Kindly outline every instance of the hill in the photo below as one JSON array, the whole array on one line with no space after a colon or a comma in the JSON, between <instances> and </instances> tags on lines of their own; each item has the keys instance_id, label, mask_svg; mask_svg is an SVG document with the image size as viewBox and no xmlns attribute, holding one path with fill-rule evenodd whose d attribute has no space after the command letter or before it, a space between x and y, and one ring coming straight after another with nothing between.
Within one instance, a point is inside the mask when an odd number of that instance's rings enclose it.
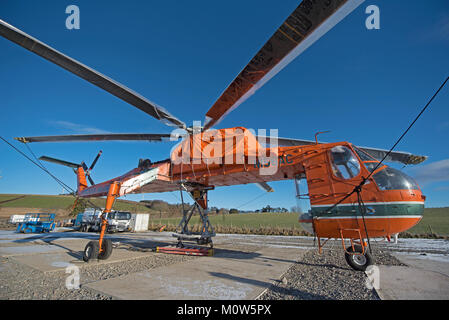
<instances>
[{"instance_id":1,"label":"hill","mask_svg":"<svg viewBox=\"0 0 449 320\"><path fill-rule=\"evenodd\" d=\"M75 197L68 195L38 195L16 194L0 194L0 218L6 218L13 214L23 214L29 212L49 212L56 213L57 217L68 217L74 205ZM178 205L171 205L162 201L155 203L145 203L119 199L114 204L113 209L117 210L128 211L134 213L148 213L160 217L174 216L176 209L179 213ZM98 207L105 207L105 198L92 198L88 200ZM88 207L92 206L87 204Z\"/></svg>"}]
</instances>

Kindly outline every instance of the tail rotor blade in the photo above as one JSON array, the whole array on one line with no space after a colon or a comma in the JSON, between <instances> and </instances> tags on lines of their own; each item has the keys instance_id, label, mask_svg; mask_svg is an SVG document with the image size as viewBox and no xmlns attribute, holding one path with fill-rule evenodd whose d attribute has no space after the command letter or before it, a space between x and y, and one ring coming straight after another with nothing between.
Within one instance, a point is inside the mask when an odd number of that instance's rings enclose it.
<instances>
[{"instance_id":1,"label":"tail rotor blade","mask_svg":"<svg viewBox=\"0 0 449 320\"><path fill-rule=\"evenodd\" d=\"M91 185L95 185L94 181L93 180L90 175L90 174L92 170L96 164L98 160L102 153L101 149L97 155L89 168L83 163L84 164L83 167L85 171L86 175L86 176L91 184Z\"/></svg>"},{"instance_id":2,"label":"tail rotor blade","mask_svg":"<svg viewBox=\"0 0 449 320\"><path fill-rule=\"evenodd\" d=\"M95 184L90 176L90 170L84 162L83 161L81 165L84 171L86 176L91 184L92 185L94 185Z\"/></svg>"},{"instance_id":3,"label":"tail rotor blade","mask_svg":"<svg viewBox=\"0 0 449 320\"><path fill-rule=\"evenodd\" d=\"M87 177L89 181L91 184L91 185L95 185L95 184L90 175L91 174L87 175Z\"/></svg>"},{"instance_id":4,"label":"tail rotor blade","mask_svg":"<svg viewBox=\"0 0 449 320\"><path fill-rule=\"evenodd\" d=\"M93 162L88 170L89 172L93 169L95 165L102 153L102 151L100 150Z\"/></svg>"}]
</instances>

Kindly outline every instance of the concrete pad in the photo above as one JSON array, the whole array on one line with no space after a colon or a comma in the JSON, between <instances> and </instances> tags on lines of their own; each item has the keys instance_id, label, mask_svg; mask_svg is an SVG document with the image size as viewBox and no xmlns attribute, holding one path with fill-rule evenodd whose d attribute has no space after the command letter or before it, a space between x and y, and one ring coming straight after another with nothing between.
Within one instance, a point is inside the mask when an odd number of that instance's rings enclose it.
<instances>
[{"instance_id":1,"label":"concrete pad","mask_svg":"<svg viewBox=\"0 0 449 320\"><path fill-rule=\"evenodd\" d=\"M14 231L0 231L0 243L28 243L32 242L41 241L45 242L52 241L58 239L64 240L71 239L69 240L80 239L98 239L98 235L94 233L65 232L36 233L31 233L27 234L21 233L17 233Z\"/></svg>"},{"instance_id":2,"label":"concrete pad","mask_svg":"<svg viewBox=\"0 0 449 320\"><path fill-rule=\"evenodd\" d=\"M59 251L64 251L64 249L55 246L49 245L20 245L22 246L0 247L0 256L5 257L21 255L26 255L44 253Z\"/></svg>"},{"instance_id":3,"label":"concrete pad","mask_svg":"<svg viewBox=\"0 0 449 320\"><path fill-rule=\"evenodd\" d=\"M449 278L449 254L435 254L431 253L419 254L414 254L399 252L392 254L396 257L402 262L408 265L418 269L436 272L445 275Z\"/></svg>"},{"instance_id":4,"label":"concrete pad","mask_svg":"<svg viewBox=\"0 0 449 320\"><path fill-rule=\"evenodd\" d=\"M90 261L92 262L87 263L82 260L84 246L82 249L78 251L70 251L66 250L58 253L44 253L37 255L24 255L11 257L11 259L40 271L45 272L59 271L70 265L75 265L81 268L87 266L98 264L107 264L135 259L144 256L149 253L131 251L123 249L114 249L110 257L106 260Z\"/></svg>"},{"instance_id":5,"label":"concrete pad","mask_svg":"<svg viewBox=\"0 0 449 320\"><path fill-rule=\"evenodd\" d=\"M70 254L66 251L55 253L45 253L38 255L29 255L15 256L11 258L15 261L33 268L40 271L44 272L55 271L60 270L74 264L78 263L82 259L81 255L77 256L74 254Z\"/></svg>"},{"instance_id":6,"label":"concrete pad","mask_svg":"<svg viewBox=\"0 0 449 320\"><path fill-rule=\"evenodd\" d=\"M1 230L0 233L0 238L1 240L12 241L28 238L34 234L29 234L17 233L14 231L9 231Z\"/></svg>"},{"instance_id":7,"label":"concrete pad","mask_svg":"<svg viewBox=\"0 0 449 320\"><path fill-rule=\"evenodd\" d=\"M380 276L380 287L377 291L382 300L445 300L449 299L449 278L442 274L430 271L422 270L413 267L395 266L379 266Z\"/></svg>"},{"instance_id":8,"label":"concrete pad","mask_svg":"<svg viewBox=\"0 0 449 320\"><path fill-rule=\"evenodd\" d=\"M266 290L273 282L277 281L288 269L305 251L296 249L284 248L265 248L255 252L244 252L216 249L216 255L212 257L203 257L182 263L131 274L121 277L99 281L87 284L86 287L119 299L142 299L155 300L160 299L205 300L218 299L222 300L249 299L254 299Z\"/></svg>"},{"instance_id":9,"label":"concrete pad","mask_svg":"<svg viewBox=\"0 0 449 320\"><path fill-rule=\"evenodd\" d=\"M400 252L396 252L392 254L408 266L379 266L380 276L380 287L377 291L382 300L445 300L449 299L449 258L447 254L431 254Z\"/></svg>"},{"instance_id":10,"label":"concrete pad","mask_svg":"<svg viewBox=\"0 0 449 320\"><path fill-rule=\"evenodd\" d=\"M25 255L30 254L51 253L57 251L65 252L66 251L72 252L73 251L77 252L79 251L83 251L86 245L90 240L88 239L60 239L49 241L44 241L41 239L31 241L19 243L15 242L7 244L0 244L0 256L4 257L9 256Z\"/></svg>"}]
</instances>

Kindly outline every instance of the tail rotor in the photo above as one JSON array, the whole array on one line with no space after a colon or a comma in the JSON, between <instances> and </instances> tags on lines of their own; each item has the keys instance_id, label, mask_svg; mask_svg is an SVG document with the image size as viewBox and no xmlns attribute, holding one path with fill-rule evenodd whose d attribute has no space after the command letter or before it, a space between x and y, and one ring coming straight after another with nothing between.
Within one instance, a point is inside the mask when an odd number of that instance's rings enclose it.
<instances>
[{"instance_id":1,"label":"tail rotor","mask_svg":"<svg viewBox=\"0 0 449 320\"><path fill-rule=\"evenodd\" d=\"M85 175L89 181L91 185L96 185L91 177L91 172L93 169L102 153L101 149L99 152L92 163L90 167L86 167L88 166L83 162L80 164L70 162L58 159L45 156L42 156L38 159L41 160L58 164L73 168L76 175L77 174L81 174L83 180ZM85 171L82 173L78 173L78 168L81 168L80 167ZM87 187L86 182L83 183L84 187Z\"/></svg>"},{"instance_id":2,"label":"tail rotor","mask_svg":"<svg viewBox=\"0 0 449 320\"><path fill-rule=\"evenodd\" d=\"M83 161L82 165L85 172L86 176L88 179L91 185L95 185L95 184L90 174L97 162L102 153L101 149L97 155L89 168L87 166Z\"/></svg>"}]
</instances>

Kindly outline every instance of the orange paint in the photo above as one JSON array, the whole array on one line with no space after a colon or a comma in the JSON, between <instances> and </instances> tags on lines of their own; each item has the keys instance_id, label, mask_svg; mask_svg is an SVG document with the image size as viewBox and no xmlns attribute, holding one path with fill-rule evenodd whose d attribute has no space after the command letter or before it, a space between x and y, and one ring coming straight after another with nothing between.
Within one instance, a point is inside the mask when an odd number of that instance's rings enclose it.
<instances>
[{"instance_id":1,"label":"orange paint","mask_svg":"<svg viewBox=\"0 0 449 320\"><path fill-rule=\"evenodd\" d=\"M180 145L189 146L191 160L200 155L200 161L194 164L173 162L182 155L179 145L172 154L170 159L152 164L151 169L158 168L157 179L145 185L132 193L141 193L178 191L180 182L188 182L206 187L227 186L270 181L291 180L298 176L305 176L307 181L311 206L332 206L354 190L370 173L352 147L351 143L343 142L285 147L280 147L276 150L268 148L261 151L265 154L275 154L278 160L276 173L269 175L261 174L260 167L273 164L250 161L256 150L263 149L251 135L247 136L247 130L243 128L237 128L243 130L246 140L242 140L240 151L235 147L225 150L220 154L209 153L213 159L223 158L222 164L210 163L201 158L201 153L206 150L213 143L225 143L212 141L195 143L195 135L188 138ZM367 238L361 217L350 217L346 219L331 219L323 217L314 217L313 221L314 229L318 237L329 238L340 238L342 233L348 239ZM361 195L364 203L379 203L402 202L424 203L425 198L419 190L381 190L372 176L362 188ZM404 231L416 225L422 218L418 215L414 217L395 213L395 217L382 217L378 215L373 215L365 219L369 237L383 237ZM108 195L107 199L106 208L112 207L112 203L119 194L117 189L111 190L112 186L116 186L144 172L140 168L136 168L121 176L91 187L87 187L83 170L79 168L78 172L79 188L79 196L83 197ZM360 165L359 173L351 178L337 177L330 150L335 147L346 148L352 152ZM357 193L353 193L350 197L344 200L341 204L358 204ZM203 209L207 207L207 196L197 200ZM232 156L234 163L225 163L225 156ZM381 166L376 172L380 171L387 166ZM237 158L241 159L241 163L235 163ZM351 229L358 231L344 231ZM224 128L219 132L225 132ZM111 192L117 196L111 196ZM192 187L189 192L196 188Z\"/></svg>"},{"instance_id":2,"label":"orange paint","mask_svg":"<svg viewBox=\"0 0 449 320\"><path fill-rule=\"evenodd\" d=\"M115 201L119 194L120 183L116 182L115 182L110 185L110 186L106 202L105 210L103 212L101 216L101 220L102 220L100 236L99 241L99 249L101 253L103 251L102 246L102 244L104 236L107 226L107 221L106 217L107 213L111 212L112 207Z\"/></svg>"}]
</instances>

